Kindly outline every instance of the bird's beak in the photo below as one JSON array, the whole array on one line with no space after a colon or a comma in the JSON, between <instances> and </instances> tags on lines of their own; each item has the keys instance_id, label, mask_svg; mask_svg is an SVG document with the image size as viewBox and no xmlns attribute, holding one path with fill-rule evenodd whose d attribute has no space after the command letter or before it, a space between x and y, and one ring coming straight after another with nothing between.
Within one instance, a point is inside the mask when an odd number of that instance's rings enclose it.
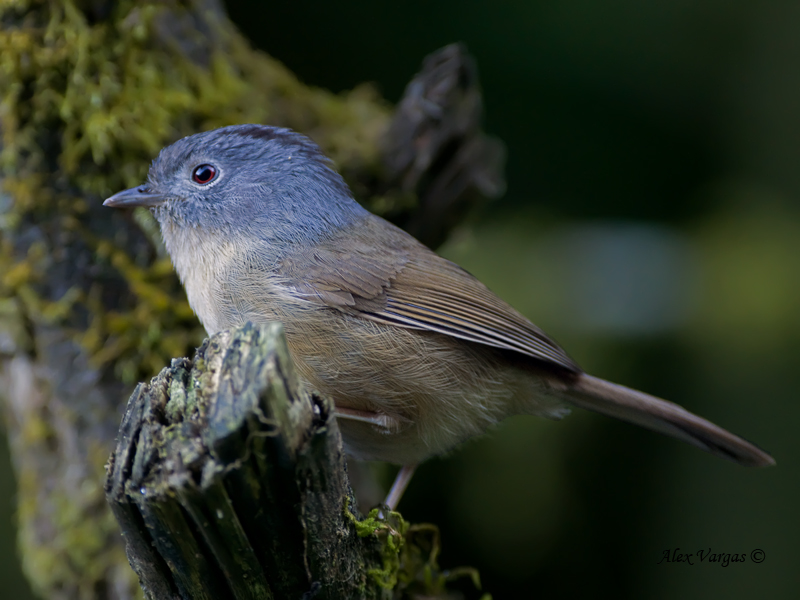
<instances>
[{"instance_id":1,"label":"bird's beak","mask_svg":"<svg viewBox=\"0 0 800 600\"><path fill-rule=\"evenodd\" d=\"M140 206L147 207L153 207L163 204L167 199L161 194L151 192L146 186L142 185L135 188L128 189L120 192L106 199L103 204L105 206L121 208L126 207L136 207Z\"/></svg>"}]
</instances>

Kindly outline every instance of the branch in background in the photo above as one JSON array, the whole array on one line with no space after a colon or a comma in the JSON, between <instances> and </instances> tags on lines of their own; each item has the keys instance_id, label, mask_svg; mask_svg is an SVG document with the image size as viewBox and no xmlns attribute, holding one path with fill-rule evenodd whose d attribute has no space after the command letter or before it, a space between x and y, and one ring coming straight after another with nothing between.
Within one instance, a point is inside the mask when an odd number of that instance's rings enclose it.
<instances>
[{"instance_id":1,"label":"branch in background","mask_svg":"<svg viewBox=\"0 0 800 600\"><path fill-rule=\"evenodd\" d=\"M422 69L408 85L393 117L387 134L383 141L382 156L388 171L390 184L407 193L412 192L420 198L416 210L387 216L429 246L438 247L469 211L487 199L499 197L505 190L503 171L505 159L505 147L499 140L488 136L481 130L482 100L475 62L462 44L452 44L425 58Z\"/></svg>"}]
</instances>

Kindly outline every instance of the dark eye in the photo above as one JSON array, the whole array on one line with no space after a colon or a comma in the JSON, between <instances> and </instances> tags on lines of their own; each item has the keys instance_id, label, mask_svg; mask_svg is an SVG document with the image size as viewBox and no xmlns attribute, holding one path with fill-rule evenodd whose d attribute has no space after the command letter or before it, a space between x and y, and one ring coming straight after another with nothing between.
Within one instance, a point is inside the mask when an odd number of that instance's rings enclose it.
<instances>
[{"instance_id":1,"label":"dark eye","mask_svg":"<svg viewBox=\"0 0 800 600\"><path fill-rule=\"evenodd\" d=\"M199 184L207 184L215 178L217 174L217 169L213 165L207 164L202 164L195 168L192 174L193 181Z\"/></svg>"}]
</instances>

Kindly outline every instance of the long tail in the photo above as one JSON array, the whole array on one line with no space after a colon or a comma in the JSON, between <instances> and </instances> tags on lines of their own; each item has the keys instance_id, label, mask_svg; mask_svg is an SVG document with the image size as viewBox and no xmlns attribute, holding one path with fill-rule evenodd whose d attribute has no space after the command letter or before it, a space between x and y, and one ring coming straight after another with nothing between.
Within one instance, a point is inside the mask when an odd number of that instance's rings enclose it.
<instances>
[{"instance_id":1,"label":"long tail","mask_svg":"<svg viewBox=\"0 0 800 600\"><path fill-rule=\"evenodd\" d=\"M767 466L775 464L775 460L767 453L745 440L671 402L585 374L583 373L568 393L566 399L576 406L613 417L678 438L715 455L746 466Z\"/></svg>"}]
</instances>

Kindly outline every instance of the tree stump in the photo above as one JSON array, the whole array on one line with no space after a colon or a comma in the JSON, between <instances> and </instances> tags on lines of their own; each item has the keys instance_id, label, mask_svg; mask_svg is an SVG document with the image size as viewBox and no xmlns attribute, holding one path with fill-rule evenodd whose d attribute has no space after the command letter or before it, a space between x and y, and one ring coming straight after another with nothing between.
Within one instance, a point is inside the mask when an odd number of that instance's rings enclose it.
<instances>
[{"instance_id":1,"label":"tree stump","mask_svg":"<svg viewBox=\"0 0 800 600\"><path fill-rule=\"evenodd\" d=\"M319 598L379 597L381 587L368 583L367 567L380 568L380 556L372 540L359 537L352 520L357 511L346 476L340 436L328 399L312 396L298 383L280 324L265 326L248 325L231 332L222 332L205 341L192 360L177 359L148 384L140 384L130 398L109 467L106 494L125 536L128 558L150 598L301 598L305 594Z\"/></svg>"},{"instance_id":2,"label":"tree stump","mask_svg":"<svg viewBox=\"0 0 800 600\"><path fill-rule=\"evenodd\" d=\"M148 599L310 599L447 597L446 582L465 574L476 575L467 569L444 574L437 567L438 534L432 526L408 527L396 513L388 513L388 521L375 512L361 520L347 477L341 440L330 400L310 394L297 379L279 322L268 325L246 325L235 330L218 333L203 343L192 359L176 359L148 384L139 384L128 402L115 449L107 469L106 496L123 533L128 558Z\"/></svg>"}]
</instances>

